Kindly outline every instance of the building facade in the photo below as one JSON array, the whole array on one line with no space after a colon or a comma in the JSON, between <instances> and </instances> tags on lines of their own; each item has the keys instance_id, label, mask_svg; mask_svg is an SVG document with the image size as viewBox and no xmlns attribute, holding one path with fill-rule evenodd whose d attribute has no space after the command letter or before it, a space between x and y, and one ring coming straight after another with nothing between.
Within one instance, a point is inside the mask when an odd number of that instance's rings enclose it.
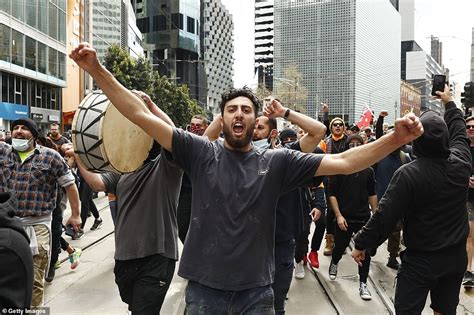
<instances>
[{"instance_id":1,"label":"building facade","mask_svg":"<svg viewBox=\"0 0 474 315\"><path fill-rule=\"evenodd\" d=\"M203 51L207 80L207 109L215 114L220 112L219 105L223 92L233 86L233 54L234 50L233 41L233 32L234 26L231 15L223 5L220 0L203 0L202 4L203 12L203 22L202 23L204 31Z\"/></svg>"},{"instance_id":2,"label":"building facade","mask_svg":"<svg viewBox=\"0 0 474 315\"><path fill-rule=\"evenodd\" d=\"M433 110L439 113L443 113L443 107L440 101L431 97L432 81L433 76L437 74L445 74L445 69L437 63L432 56L423 51L411 51L406 53L406 81L421 91L421 110Z\"/></svg>"},{"instance_id":3,"label":"building facade","mask_svg":"<svg viewBox=\"0 0 474 315\"><path fill-rule=\"evenodd\" d=\"M254 66L255 70L258 74L258 85L264 87L268 90L272 91L273 87L273 68L274 46L274 0L255 0L255 15L254 19L255 27L255 40L254 44L255 46L254 51L255 59Z\"/></svg>"},{"instance_id":4,"label":"building facade","mask_svg":"<svg viewBox=\"0 0 474 315\"><path fill-rule=\"evenodd\" d=\"M282 77L289 64L296 64L302 73L302 85L308 90L307 113L312 117L318 117L321 102L328 102L331 116L340 116L350 123L358 121L366 103L376 112L385 109L398 110L400 94L400 16L390 1L379 1L375 2L350 0L338 1L306 1L276 0L274 8L274 77ZM397 116L392 114L388 116L392 118Z\"/></svg>"},{"instance_id":5,"label":"building facade","mask_svg":"<svg viewBox=\"0 0 474 315\"><path fill-rule=\"evenodd\" d=\"M2 87L0 97L0 131L9 129L11 121L23 117L32 117L38 124L40 129L47 130L51 122L60 122L62 103L61 88L66 86L66 16L67 4L66 0L50 1L46 0L30 1L2 0L0 8L0 79Z\"/></svg>"},{"instance_id":6,"label":"building facade","mask_svg":"<svg viewBox=\"0 0 474 315\"><path fill-rule=\"evenodd\" d=\"M420 115L421 111L421 93L419 89L412 85L402 80L400 86L400 118L406 114L411 112L418 116Z\"/></svg>"},{"instance_id":7,"label":"building facade","mask_svg":"<svg viewBox=\"0 0 474 315\"><path fill-rule=\"evenodd\" d=\"M143 45L146 55L151 61L155 70L169 78L169 80L179 85L187 85L190 91L190 95L197 100L200 105L205 106L207 92L205 68L201 47L201 7L200 0L182 0L178 1L168 0L134 0L133 4L137 19L137 26L144 36Z\"/></svg>"},{"instance_id":8,"label":"building facade","mask_svg":"<svg viewBox=\"0 0 474 315\"><path fill-rule=\"evenodd\" d=\"M431 55L434 59L439 65L443 65L442 60L442 52L443 48L442 42L440 42L438 37L431 36Z\"/></svg>"}]
</instances>

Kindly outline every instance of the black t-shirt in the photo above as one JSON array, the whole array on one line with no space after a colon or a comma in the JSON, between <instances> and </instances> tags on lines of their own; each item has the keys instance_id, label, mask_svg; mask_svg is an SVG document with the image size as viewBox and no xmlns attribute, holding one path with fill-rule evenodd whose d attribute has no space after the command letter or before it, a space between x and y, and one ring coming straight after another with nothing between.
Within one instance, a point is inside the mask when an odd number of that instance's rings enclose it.
<instances>
[{"instance_id":1,"label":"black t-shirt","mask_svg":"<svg viewBox=\"0 0 474 315\"><path fill-rule=\"evenodd\" d=\"M222 141L212 142L179 129L174 129L172 144L173 158L189 175L193 186L191 220L183 251L178 274L182 277L221 290L238 291L268 285L273 282L274 268L274 238L276 205L279 196L297 187L301 187L311 181L322 159L322 155L306 154L292 150L262 150L253 148L248 152L240 152L226 149Z\"/></svg>"},{"instance_id":2,"label":"black t-shirt","mask_svg":"<svg viewBox=\"0 0 474 315\"><path fill-rule=\"evenodd\" d=\"M374 172L372 168L367 168L367 169L348 175L343 175L331 176L329 183L329 195L337 198L339 209L341 213L348 222L361 223L366 222L370 217L370 212L368 200L368 197L376 195L375 186Z\"/></svg>"},{"instance_id":3,"label":"black t-shirt","mask_svg":"<svg viewBox=\"0 0 474 315\"><path fill-rule=\"evenodd\" d=\"M66 137L62 136L61 135L59 139L55 139L51 137L50 139L51 139L53 143L59 147L61 147L63 144L70 143L70 142Z\"/></svg>"}]
</instances>

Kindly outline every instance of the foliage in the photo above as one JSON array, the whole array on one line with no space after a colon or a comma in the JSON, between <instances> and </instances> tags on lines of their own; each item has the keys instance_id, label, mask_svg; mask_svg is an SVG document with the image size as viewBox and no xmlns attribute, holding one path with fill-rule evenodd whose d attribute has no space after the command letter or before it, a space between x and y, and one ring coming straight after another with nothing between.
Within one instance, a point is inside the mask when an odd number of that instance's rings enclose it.
<instances>
[{"instance_id":1,"label":"foliage","mask_svg":"<svg viewBox=\"0 0 474 315\"><path fill-rule=\"evenodd\" d=\"M274 83L276 95L275 97L279 98L285 106L298 110L304 113L306 112L306 104L308 97L308 92L305 86L302 74L299 70L297 64L290 64L283 69L283 78L274 78Z\"/></svg>"},{"instance_id":2,"label":"foliage","mask_svg":"<svg viewBox=\"0 0 474 315\"><path fill-rule=\"evenodd\" d=\"M196 114L204 114L204 109L198 105L197 101L191 98L189 94L189 90L187 86L178 86L172 83L164 76L160 76L158 72L153 70L149 62L143 57L134 60L127 52L116 45L111 45L104 59L104 66L113 74L115 78L129 90L133 89L142 91L148 94L151 98L162 110L168 114L175 124L179 127L185 127L190 121L192 116Z\"/></svg>"}]
</instances>

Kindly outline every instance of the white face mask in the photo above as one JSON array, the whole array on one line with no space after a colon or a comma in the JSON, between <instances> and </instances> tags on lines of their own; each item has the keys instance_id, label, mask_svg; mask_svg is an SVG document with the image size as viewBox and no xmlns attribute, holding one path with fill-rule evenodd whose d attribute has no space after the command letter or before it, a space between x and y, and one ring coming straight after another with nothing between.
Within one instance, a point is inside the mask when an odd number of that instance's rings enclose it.
<instances>
[{"instance_id":1,"label":"white face mask","mask_svg":"<svg viewBox=\"0 0 474 315\"><path fill-rule=\"evenodd\" d=\"M28 150L29 149L32 142L33 142L33 138L27 139L20 139L12 138L12 145L15 150L20 152L24 152Z\"/></svg>"},{"instance_id":2,"label":"white face mask","mask_svg":"<svg viewBox=\"0 0 474 315\"><path fill-rule=\"evenodd\" d=\"M253 144L255 148L263 149L267 149L270 148L270 144L268 140L269 139L260 139L262 140L253 141Z\"/></svg>"}]
</instances>

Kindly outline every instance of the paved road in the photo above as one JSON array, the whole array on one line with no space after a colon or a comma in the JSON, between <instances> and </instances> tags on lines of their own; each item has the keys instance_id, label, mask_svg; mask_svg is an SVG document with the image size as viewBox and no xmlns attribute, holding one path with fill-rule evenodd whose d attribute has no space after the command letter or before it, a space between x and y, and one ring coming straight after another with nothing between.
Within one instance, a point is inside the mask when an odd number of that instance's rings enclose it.
<instances>
[{"instance_id":1,"label":"paved road","mask_svg":"<svg viewBox=\"0 0 474 315\"><path fill-rule=\"evenodd\" d=\"M114 248L113 225L107 205L107 199L102 196L95 200L104 221L103 227L96 231L88 231L93 222L93 218L89 218L86 227L86 233L81 240L72 241L67 237L71 244L85 249L82 256L81 263L76 270L70 270L65 252L59 258L65 260L57 271L54 281L46 286L45 302L53 314L128 314L126 305L121 301L114 279L113 272L114 262L113 258ZM369 287L374 298L371 302L362 301L358 295L358 289L357 268L349 255L345 255L341 261L339 269L338 279L334 281L328 280L327 272L330 258L321 256L321 268L317 271L328 287L333 292L332 296L340 306L344 314L388 314L372 283ZM335 314L336 312L323 288L308 268L304 280L293 280L287 303L287 311L288 315L297 314ZM381 246L371 265L371 275L378 280L376 284L388 298L393 297L393 283L395 272L385 267L386 253L385 246ZM162 314L183 314L185 280L175 275L162 308ZM458 314L474 314L474 291L467 292L462 289L460 295L460 305L458 309ZM432 314L427 300L427 306L423 314Z\"/></svg>"}]
</instances>

